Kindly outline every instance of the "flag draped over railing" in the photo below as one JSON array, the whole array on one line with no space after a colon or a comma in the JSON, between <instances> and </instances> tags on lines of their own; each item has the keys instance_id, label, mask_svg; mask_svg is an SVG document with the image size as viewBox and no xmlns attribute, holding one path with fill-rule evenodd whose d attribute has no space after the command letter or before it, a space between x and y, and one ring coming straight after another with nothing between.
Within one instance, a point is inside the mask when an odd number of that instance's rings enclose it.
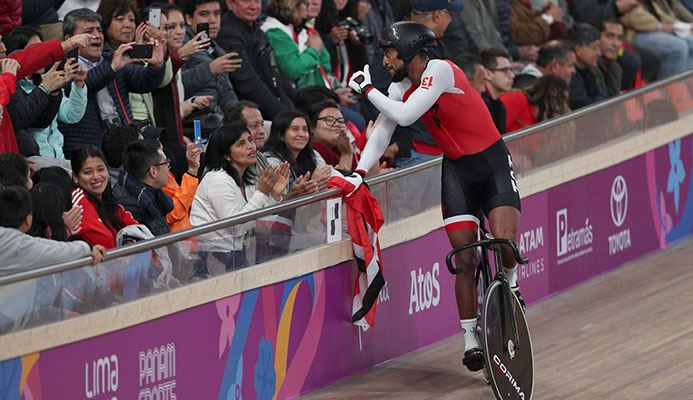
<instances>
[{"instance_id":1,"label":"flag draped over railing","mask_svg":"<svg viewBox=\"0 0 693 400\"><path fill-rule=\"evenodd\" d=\"M355 185L350 176L344 176L339 172L333 170L333 174L328 183L328 187L340 187L345 194L352 194L344 197L347 209L348 232L351 238L358 270L352 306L352 324L366 328L373 326L379 293L385 283L381 261L381 255L378 237L378 232L384 221L377 201L365 184L360 185L354 192Z\"/></svg>"}]
</instances>

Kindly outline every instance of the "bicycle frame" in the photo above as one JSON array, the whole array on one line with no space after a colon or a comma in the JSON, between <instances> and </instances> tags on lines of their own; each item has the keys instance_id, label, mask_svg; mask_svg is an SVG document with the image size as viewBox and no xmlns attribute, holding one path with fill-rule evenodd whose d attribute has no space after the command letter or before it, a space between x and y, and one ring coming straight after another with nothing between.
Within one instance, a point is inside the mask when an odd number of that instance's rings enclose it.
<instances>
[{"instance_id":1,"label":"bicycle frame","mask_svg":"<svg viewBox=\"0 0 693 400\"><path fill-rule=\"evenodd\" d=\"M474 242L460 246L450 251L446 257L446 264L450 272L454 275L463 272L452 265L452 259L456 253L468 249L478 247L482 249L480 262L478 270L483 270L484 280L484 288L488 288L493 280L500 280L505 294L505 304L511 316L510 321L514 339L517 344L517 350L520 351L519 337L515 315L511 300L512 292L507 278L503 272L503 264L501 250L502 245L508 245L513 251L513 255L516 261L520 264L528 263L530 259L521 257L516 243L508 239L498 239L492 238L482 226L481 230L487 238ZM496 268L496 275L491 279L492 272L487 253L488 250L493 251Z\"/></svg>"}]
</instances>

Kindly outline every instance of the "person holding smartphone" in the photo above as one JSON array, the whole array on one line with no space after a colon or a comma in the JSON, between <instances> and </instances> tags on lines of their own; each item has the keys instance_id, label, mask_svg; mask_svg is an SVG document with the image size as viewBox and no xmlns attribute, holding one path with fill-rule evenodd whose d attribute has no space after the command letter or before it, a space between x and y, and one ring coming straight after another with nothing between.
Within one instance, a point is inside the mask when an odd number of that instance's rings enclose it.
<instances>
[{"instance_id":1,"label":"person holding smartphone","mask_svg":"<svg viewBox=\"0 0 693 400\"><path fill-rule=\"evenodd\" d=\"M206 33L209 38L209 44L206 50L190 56L182 68L182 80L185 94L185 98L209 98L209 103L205 108L194 111L183 119L183 127L185 135L192 139L194 120L201 120L202 138L206 139L210 133L222 125L224 112L234 105L238 100L234 87L229 79L229 74L241 67L244 61L240 58L238 53L225 51L215 40L219 31L221 11L221 3L216 0L193 0L185 3L182 10L187 25L184 40L184 44L196 39L201 39Z\"/></svg>"},{"instance_id":2,"label":"person holding smartphone","mask_svg":"<svg viewBox=\"0 0 693 400\"><path fill-rule=\"evenodd\" d=\"M136 46L145 46L153 40L168 43L164 48L164 54L166 74L158 88L169 87L179 69L190 55L203 51L209 46L209 40L193 40L184 47L177 46L169 49L166 30L162 26L162 20L166 26L167 18L160 8L147 8L141 9L136 21L137 27L135 34ZM156 110L163 108L154 104L153 93L131 93L129 95L134 118L138 126L149 124L154 126L167 128L162 139L168 147L173 144L184 145L181 127L180 134L175 120L176 116L175 111L176 103L167 100L166 105L172 111L166 114L174 119L165 124L157 118ZM133 48L129 55L134 58L140 58L133 53L138 48ZM175 152L180 155L182 161L183 150ZM178 52L180 47L182 58ZM139 63L145 64L141 60Z\"/></svg>"},{"instance_id":3,"label":"person holding smartphone","mask_svg":"<svg viewBox=\"0 0 693 400\"><path fill-rule=\"evenodd\" d=\"M166 41L167 52L170 56L167 60L166 68L171 70L171 79L152 92L154 117L157 122L157 126L166 128L166 132L160 139L165 146L175 143L181 145L185 144L183 132L182 119L196 110L200 110L207 107L212 96L186 97L182 81L182 67L191 56L197 53L206 51L211 44L210 39L202 39L203 32L198 33L184 45L186 26L182 10L175 4L165 4L160 9L161 13L159 18L162 32ZM186 98L192 100L184 102Z\"/></svg>"},{"instance_id":4,"label":"person holding smartphone","mask_svg":"<svg viewBox=\"0 0 693 400\"><path fill-rule=\"evenodd\" d=\"M87 101L87 90L85 83L88 69L84 66L78 63L76 58L68 57L60 63L56 63L40 70L30 79L19 79L17 86L22 88L22 92L12 98L12 105L8 108L17 136L25 138L19 143L31 141L30 145L40 156L53 158L64 159L63 148L63 136L58 127L58 121L69 123L76 123L81 119L85 112ZM31 27L19 27L13 31L5 38L10 52L20 49L25 49L35 44L43 42L42 35ZM71 97L64 96L63 88L69 82ZM21 111L15 108L26 109Z\"/></svg>"},{"instance_id":5,"label":"person holding smartphone","mask_svg":"<svg viewBox=\"0 0 693 400\"><path fill-rule=\"evenodd\" d=\"M164 76L163 61L163 48L161 43L154 41L152 57L146 60L147 66L132 64L138 60L125 57L125 53L131 49L133 42L122 43L113 51L110 45L105 49L103 30L101 24L102 16L86 8L70 11L63 20L63 30L66 40L80 33L88 33L92 35L87 46L80 50L79 62L89 69L86 81L88 91L87 108L81 120L75 124L58 124L66 139L63 149L67 155L76 145L91 144L99 147L104 134L112 127L131 124L134 120L129 100L128 93L133 92L143 93L150 92L158 87ZM105 0L100 5L105 8L112 2L117 0Z\"/></svg>"}]
</instances>

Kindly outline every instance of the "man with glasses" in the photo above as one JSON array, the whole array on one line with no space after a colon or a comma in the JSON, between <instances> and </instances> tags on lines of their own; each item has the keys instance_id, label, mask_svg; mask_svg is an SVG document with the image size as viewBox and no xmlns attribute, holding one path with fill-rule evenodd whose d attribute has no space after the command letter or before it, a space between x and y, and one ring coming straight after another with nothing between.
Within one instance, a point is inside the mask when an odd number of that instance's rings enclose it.
<instances>
[{"instance_id":1,"label":"man with glasses","mask_svg":"<svg viewBox=\"0 0 693 400\"><path fill-rule=\"evenodd\" d=\"M506 130L506 109L503 103L499 98L500 94L512 90L515 76L512 69L509 55L505 49L488 49L481 52L481 63L484 68L484 90L481 95L492 117L496 127L501 134L504 134Z\"/></svg>"},{"instance_id":2,"label":"man with glasses","mask_svg":"<svg viewBox=\"0 0 693 400\"><path fill-rule=\"evenodd\" d=\"M171 161L167 158L159 141L155 139L145 139L133 142L127 147L123 156L123 170L120 174L117 182L113 187L113 192L118 202L138 221L143 224L156 236L171 232L166 217L174 208L173 200L161 189L168 184L168 178Z\"/></svg>"}]
</instances>

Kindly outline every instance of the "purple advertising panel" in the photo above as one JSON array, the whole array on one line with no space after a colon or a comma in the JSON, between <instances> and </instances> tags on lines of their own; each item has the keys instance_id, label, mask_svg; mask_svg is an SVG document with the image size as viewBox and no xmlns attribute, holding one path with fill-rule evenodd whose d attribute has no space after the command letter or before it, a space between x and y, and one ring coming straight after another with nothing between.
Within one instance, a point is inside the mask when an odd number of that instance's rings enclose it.
<instances>
[{"instance_id":1,"label":"purple advertising panel","mask_svg":"<svg viewBox=\"0 0 693 400\"><path fill-rule=\"evenodd\" d=\"M561 185L548 191L548 209L550 244L550 292L557 292L654 250L659 247L650 209L646 171L645 157L641 156L615 166Z\"/></svg>"},{"instance_id":2,"label":"purple advertising panel","mask_svg":"<svg viewBox=\"0 0 693 400\"><path fill-rule=\"evenodd\" d=\"M450 246L443 229L414 241L383 250L383 261L387 284L380 294L375 327L365 330L350 324L351 298L354 287L355 267L349 262L296 279L250 291L109 334L0 363L0 377L17 384L0 390L0 398L62 399L69 398L105 399L189 399L291 398L372 366L451 336L460 330L453 289L454 277L445 270L444 257ZM22 397L10 396L21 387Z\"/></svg>"},{"instance_id":3,"label":"purple advertising panel","mask_svg":"<svg viewBox=\"0 0 693 400\"><path fill-rule=\"evenodd\" d=\"M461 332L454 295L454 277L447 272L444 259L451 247L443 228L422 237L382 251L384 277L387 282L379 296L375 327L364 330L349 323L356 268L350 261L301 277L259 288L98 337L0 362L0 399L139 399L289 399ZM519 280L525 299L530 304L690 235L693 228L693 184L693 140L687 137L625 162L523 199L523 211L517 242L530 263L519 267Z\"/></svg>"},{"instance_id":4,"label":"purple advertising panel","mask_svg":"<svg viewBox=\"0 0 693 400\"><path fill-rule=\"evenodd\" d=\"M664 247L690 235L693 229L693 201L689 201L693 196L693 139L688 136L646 154L647 178L649 198L651 206L651 215L656 227L660 246Z\"/></svg>"},{"instance_id":5,"label":"purple advertising panel","mask_svg":"<svg viewBox=\"0 0 693 400\"><path fill-rule=\"evenodd\" d=\"M522 289L523 298L528 306L550 295L549 284L549 267L548 258L549 244L547 211L547 201L548 197L546 191L522 199L522 215L518 232L517 241L521 254L530 260L528 264L518 265L518 281Z\"/></svg>"}]
</instances>

